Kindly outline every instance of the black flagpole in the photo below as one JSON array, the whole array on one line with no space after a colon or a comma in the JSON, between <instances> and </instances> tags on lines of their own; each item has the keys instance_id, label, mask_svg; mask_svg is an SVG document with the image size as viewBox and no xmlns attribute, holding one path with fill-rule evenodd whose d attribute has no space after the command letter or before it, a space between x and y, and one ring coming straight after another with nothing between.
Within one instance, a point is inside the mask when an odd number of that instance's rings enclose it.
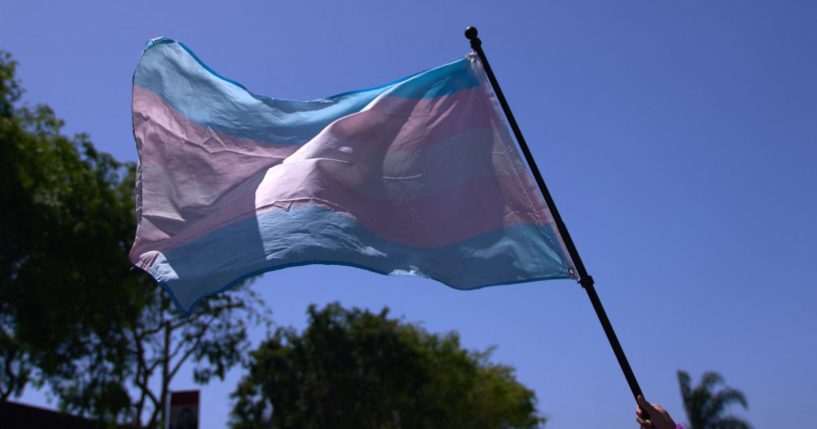
<instances>
[{"instance_id":1,"label":"black flagpole","mask_svg":"<svg viewBox=\"0 0 817 429\"><path fill-rule=\"evenodd\" d=\"M533 157L530 151L484 53L476 27L468 27L465 32L466 38L470 40L471 47L479 57L485 71L517 141L532 172L543 196L552 214L557 228L564 242L567 251L576 268L580 284L586 291L632 392L634 399L643 394L642 392L598 296L595 290L593 277L588 274L579 254L549 192Z\"/></svg>"}]
</instances>

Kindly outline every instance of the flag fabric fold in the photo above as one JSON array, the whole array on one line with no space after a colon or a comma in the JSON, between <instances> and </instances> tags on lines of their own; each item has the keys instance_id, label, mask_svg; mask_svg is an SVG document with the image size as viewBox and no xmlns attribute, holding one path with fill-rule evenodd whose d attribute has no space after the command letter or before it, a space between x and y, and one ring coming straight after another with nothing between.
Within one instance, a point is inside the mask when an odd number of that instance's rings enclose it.
<instances>
[{"instance_id":1,"label":"flag fabric fold","mask_svg":"<svg viewBox=\"0 0 817 429\"><path fill-rule=\"evenodd\" d=\"M139 156L137 191L138 230L129 258L167 288L179 310L187 313L199 298L228 288L248 276L285 267L316 263L349 265L385 274L408 274L432 278L460 290L543 279L572 278L573 269L551 215L518 152L499 112L479 61L471 56L382 86L311 101L282 100L255 95L236 82L224 78L202 63L184 44L160 37L147 43L133 78L133 128Z\"/></svg>"}]
</instances>

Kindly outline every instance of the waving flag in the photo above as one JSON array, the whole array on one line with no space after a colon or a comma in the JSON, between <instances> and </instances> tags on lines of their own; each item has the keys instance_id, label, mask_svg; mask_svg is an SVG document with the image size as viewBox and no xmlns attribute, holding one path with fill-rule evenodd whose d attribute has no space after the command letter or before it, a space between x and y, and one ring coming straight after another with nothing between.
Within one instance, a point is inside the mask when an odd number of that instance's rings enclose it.
<instances>
[{"instance_id":1,"label":"waving flag","mask_svg":"<svg viewBox=\"0 0 817 429\"><path fill-rule=\"evenodd\" d=\"M348 265L386 274L408 274L428 277L459 289L536 280L573 277L573 269L549 212L516 148L496 105L479 61L471 56L385 85L311 101L283 100L254 95L237 82L224 78L202 63L184 44L162 37L147 43L133 80L133 126L140 160L137 193L138 230L130 256L133 263L150 274L169 291L180 310L188 312L199 298L225 289L248 276L285 267L315 263Z\"/></svg>"}]
</instances>

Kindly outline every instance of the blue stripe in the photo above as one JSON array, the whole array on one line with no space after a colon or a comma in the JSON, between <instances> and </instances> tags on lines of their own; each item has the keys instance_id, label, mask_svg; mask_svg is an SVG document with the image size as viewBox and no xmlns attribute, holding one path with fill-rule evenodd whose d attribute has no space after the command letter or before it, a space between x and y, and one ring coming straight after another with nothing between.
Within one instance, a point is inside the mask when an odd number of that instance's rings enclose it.
<instances>
[{"instance_id":1,"label":"blue stripe","mask_svg":"<svg viewBox=\"0 0 817 429\"><path fill-rule=\"evenodd\" d=\"M457 243L435 248L421 248L389 242L372 233L349 216L323 208L314 206L284 211L274 211L228 225L167 252L148 272L168 289L180 310L186 313L201 298L224 290L238 283L250 273L256 274L297 265L316 264L333 264L353 266L384 274L421 276L433 279L457 289L472 289L493 285L548 279L572 278L553 230L546 225L521 225L503 228Z\"/></svg>"},{"instance_id":2,"label":"blue stripe","mask_svg":"<svg viewBox=\"0 0 817 429\"><path fill-rule=\"evenodd\" d=\"M427 99L451 95L459 91L480 86L480 81L473 73L469 59L462 59L403 79L394 84L387 92L387 95L413 99Z\"/></svg>"},{"instance_id":3,"label":"blue stripe","mask_svg":"<svg viewBox=\"0 0 817 429\"><path fill-rule=\"evenodd\" d=\"M193 122L220 132L270 143L300 145L311 139L329 124L339 118L359 111L378 96L384 93L395 96L415 99L437 97L478 86L480 82L473 74L468 59L463 59L377 87L344 93L327 98L309 101L284 100L254 95L238 82L222 76L203 63L187 46L166 38L159 38L148 42L135 72L133 81L134 85L150 90L162 97L172 107Z\"/></svg>"}]
</instances>

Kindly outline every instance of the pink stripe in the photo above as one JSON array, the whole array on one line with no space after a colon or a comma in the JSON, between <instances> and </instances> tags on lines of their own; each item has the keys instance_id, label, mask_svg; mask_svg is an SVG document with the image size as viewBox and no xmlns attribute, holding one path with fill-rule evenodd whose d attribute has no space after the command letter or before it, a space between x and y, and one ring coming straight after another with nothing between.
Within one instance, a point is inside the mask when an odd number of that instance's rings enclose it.
<instances>
[{"instance_id":1,"label":"pink stripe","mask_svg":"<svg viewBox=\"0 0 817 429\"><path fill-rule=\"evenodd\" d=\"M419 150L462 133L467 130L483 128L499 128L504 126L496 116L494 109L485 95L483 88L465 89L450 95L429 99L409 99L398 97L384 96L375 100L367 110L346 117L329 125L324 131L332 133L339 139L349 138L353 141L365 141L378 146L386 146L388 150ZM390 139L398 133L400 140Z\"/></svg>"},{"instance_id":2,"label":"pink stripe","mask_svg":"<svg viewBox=\"0 0 817 429\"><path fill-rule=\"evenodd\" d=\"M335 122L329 126L338 137L349 137L355 140L360 139L381 144L389 144L387 140L376 140L365 138L381 135L387 130L372 125L398 125L404 138L399 145L390 144L391 149L403 150L416 149L451 137L469 129L480 128L497 128L502 126L481 87L458 91L452 95L429 99L408 99L400 97L384 96L374 101L368 109L342 118L342 123ZM186 143L197 146L209 154L227 152L252 156L285 158L298 149L292 145L268 143L231 135L192 122L165 102L160 96L145 88L133 86L133 111L134 129L138 131L146 123L153 122L163 128L170 134L185 137ZM445 127L435 126L442 121L447 122ZM146 148L137 141L140 152ZM436 118L432 124L426 120L430 117ZM401 117L404 121L394 121Z\"/></svg>"},{"instance_id":3,"label":"pink stripe","mask_svg":"<svg viewBox=\"0 0 817 429\"><path fill-rule=\"evenodd\" d=\"M515 152L503 132L503 125L480 88L459 92L452 96L420 100L384 97L373 103L368 110L339 119L294 153L295 147L271 145L217 133L188 121L150 91L134 87L134 128L140 151L142 182L151 184L142 190L142 224L131 255L137 256L148 250L167 250L231 222L256 215L260 211L289 208L293 205L318 204L351 214L373 232L395 243L424 247L431 247L457 242L500 227L524 223L545 224L550 219L530 181ZM462 163L440 172L437 178L428 176L429 163L420 154L436 144L468 131L481 128L488 132L474 142L473 153L494 157L479 163L494 166L493 173L507 176L477 178L425 196L429 184L446 185L446 173L454 177L476 160L467 154L450 154L444 158L461 158ZM412 177L418 170L427 176Z\"/></svg>"},{"instance_id":4,"label":"pink stripe","mask_svg":"<svg viewBox=\"0 0 817 429\"><path fill-rule=\"evenodd\" d=\"M193 223L219 211L229 195L241 185L268 168L279 164L298 147L280 145L276 146L224 134L193 124L169 106L156 94L148 90L134 86L133 91L133 120L135 137L140 155L141 182L149 185L141 187L142 216L150 215L151 222L140 227L140 239L159 240L180 233L189 223Z\"/></svg>"}]
</instances>

